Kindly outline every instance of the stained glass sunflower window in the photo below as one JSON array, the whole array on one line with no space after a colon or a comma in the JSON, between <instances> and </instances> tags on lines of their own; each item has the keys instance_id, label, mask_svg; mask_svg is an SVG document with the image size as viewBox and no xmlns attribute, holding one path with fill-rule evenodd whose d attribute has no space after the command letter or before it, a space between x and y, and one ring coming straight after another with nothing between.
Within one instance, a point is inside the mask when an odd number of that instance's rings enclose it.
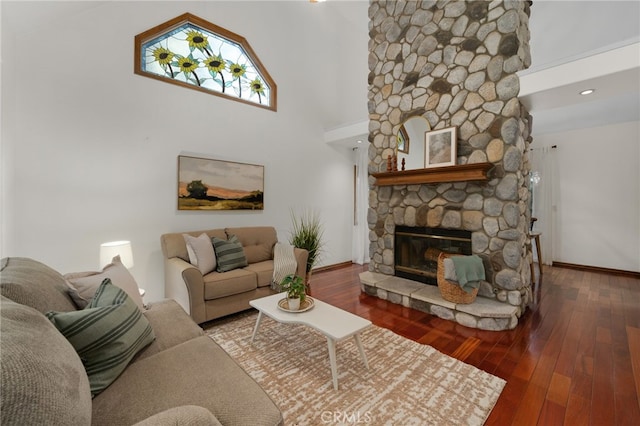
<instances>
[{"instance_id":1,"label":"stained glass sunflower window","mask_svg":"<svg viewBox=\"0 0 640 426\"><path fill-rule=\"evenodd\" d=\"M270 109L276 111L276 85L246 40L240 36L195 16L187 13L135 36L135 73L174 84Z\"/></svg>"}]
</instances>

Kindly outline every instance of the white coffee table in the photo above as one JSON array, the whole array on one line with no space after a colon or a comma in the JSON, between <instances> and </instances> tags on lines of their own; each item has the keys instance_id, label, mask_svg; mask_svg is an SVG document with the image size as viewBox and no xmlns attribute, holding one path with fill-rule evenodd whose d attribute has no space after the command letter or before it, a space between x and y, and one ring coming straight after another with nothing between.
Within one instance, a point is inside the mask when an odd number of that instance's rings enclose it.
<instances>
[{"instance_id":1,"label":"white coffee table","mask_svg":"<svg viewBox=\"0 0 640 426\"><path fill-rule=\"evenodd\" d=\"M370 321L318 300L314 298L314 307L308 311L295 313L287 312L279 309L277 305L280 300L286 297L286 293L281 293L250 301L250 305L259 311L251 341L253 343L264 314L278 322L284 323L301 324L308 326L322 333L327 339L328 348L334 389L338 389L336 354L336 343L349 337L353 336L366 368L369 368L367 360L360 337L359 333L371 325Z\"/></svg>"}]
</instances>

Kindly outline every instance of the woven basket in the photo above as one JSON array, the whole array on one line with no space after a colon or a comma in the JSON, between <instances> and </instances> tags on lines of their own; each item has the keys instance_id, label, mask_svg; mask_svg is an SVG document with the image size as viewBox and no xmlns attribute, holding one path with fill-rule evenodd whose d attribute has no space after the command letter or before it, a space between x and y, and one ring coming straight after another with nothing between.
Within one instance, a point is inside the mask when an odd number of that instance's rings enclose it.
<instances>
[{"instance_id":1,"label":"woven basket","mask_svg":"<svg viewBox=\"0 0 640 426\"><path fill-rule=\"evenodd\" d=\"M455 255L443 252L438 256L437 279L437 284L443 299L453 303L462 304L470 304L474 302L478 292L478 288L472 289L472 291L468 293L459 286L459 284L449 281L444 278L444 259Z\"/></svg>"}]
</instances>

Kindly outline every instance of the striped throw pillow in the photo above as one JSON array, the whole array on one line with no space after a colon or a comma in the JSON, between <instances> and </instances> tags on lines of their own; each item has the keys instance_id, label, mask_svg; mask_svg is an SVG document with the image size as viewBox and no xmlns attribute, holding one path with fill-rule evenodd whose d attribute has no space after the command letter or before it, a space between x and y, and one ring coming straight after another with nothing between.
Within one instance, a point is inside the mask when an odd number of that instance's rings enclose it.
<instances>
[{"instance_id":1,"label":"striped throw pillow","mask_svg":"<svg viewBox=\"0 0 640 426\"><path fill-rule=\"evenodd\" d=\"M92 396L96 395L108 387L122 372L137 353L155 339L153 331L147 319L126 292L111 283L107 277L99 286L90 304L83 310L67 312L49 312L45 315L67 339L75 349L82 361L89 379Z\"/></svg>"},{"instance_id":2,"label":"striped throw pillow","mask_svg":"<svg viewBox=\"0 0 640 426\"><path fill-rule=\"evenodd\" d=\"M217 262L217 266L216 270L219 272L224 272L243 267L248 265L247 260L241 243L235 235L231 235L227 241L213 236L212 241L215 251Z\"/></svg>"}]
</instances>

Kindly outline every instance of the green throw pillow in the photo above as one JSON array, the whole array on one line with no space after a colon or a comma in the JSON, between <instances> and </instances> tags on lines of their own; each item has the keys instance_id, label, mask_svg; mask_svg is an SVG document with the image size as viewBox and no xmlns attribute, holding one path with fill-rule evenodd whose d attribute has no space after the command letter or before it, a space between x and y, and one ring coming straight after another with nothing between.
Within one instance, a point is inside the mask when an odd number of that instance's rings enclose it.
<instances>
[{"instance_id":1,"label":"green throw pillow","mask_svg":"<svg viewBox=\"0 0 640 426\"><path fill-rule=\"evenodd\" d=\"M155 339L151 326L134 301L120 288L112 284L110 279L106 278L99 286L90 304L83 310L68 312L48 312L46 315L71 344L80 356L89 379L92 396L96 395L108 387L122 372L134 356Z\"/></svg>"},{"instance_id":2,"label":"green throw pillow","mask_svg":"<svg viewBox=\"0 0 640 426\"><path fill-rule=\"evenodd\" d=\"M219 272L224 272L243 267L248 265L247 260L245 256L243 248L237 237L235 235L231 235L227 241L213 236L212 241L215 251L217 262L217 266L216 270Z\"/></svg>"}]
</instances>

